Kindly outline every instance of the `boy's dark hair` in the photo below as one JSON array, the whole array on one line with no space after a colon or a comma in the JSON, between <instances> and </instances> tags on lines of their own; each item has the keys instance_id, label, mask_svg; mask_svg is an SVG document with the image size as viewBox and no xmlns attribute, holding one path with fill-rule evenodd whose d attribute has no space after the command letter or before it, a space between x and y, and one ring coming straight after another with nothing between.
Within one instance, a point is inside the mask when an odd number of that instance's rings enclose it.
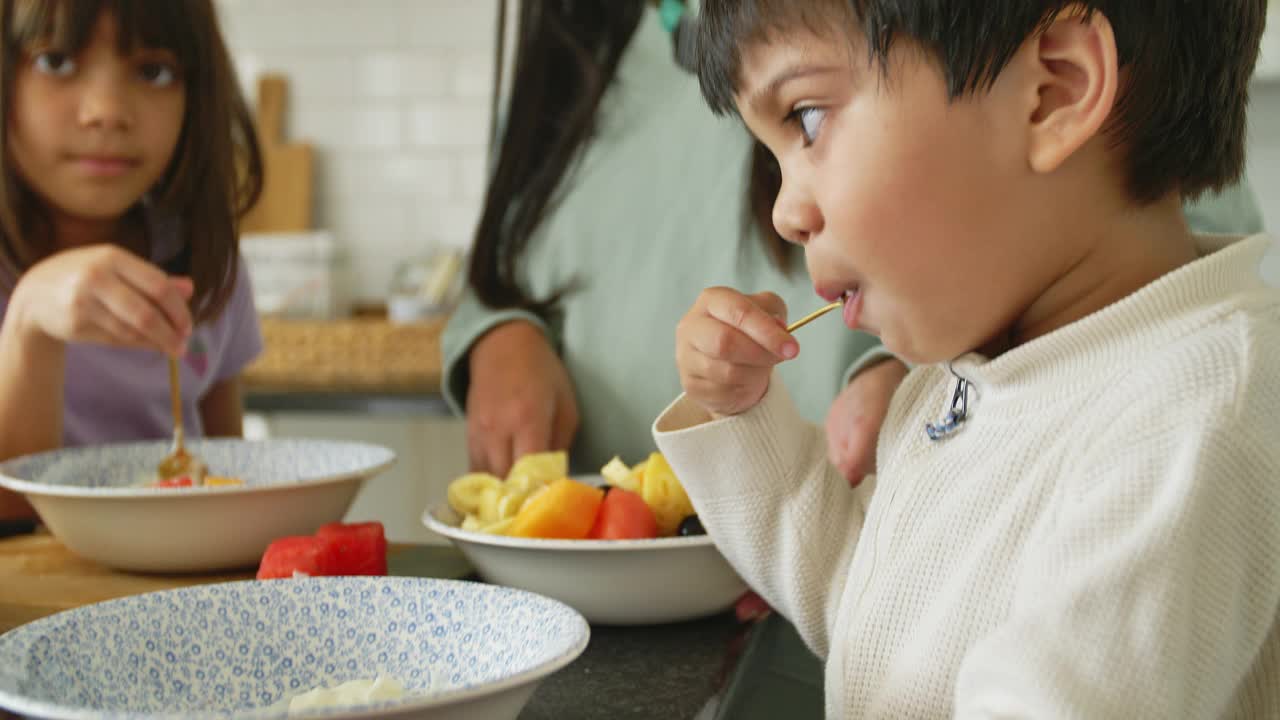
<instances>
[{"instance_id":1,"label":"boy's dark hair","mask_svg":"<svg viewBox=\"0 0 1280 720\"><path fill-rule=\"evenodd\" d=\"M734 112L734 96L739 86L743 48L797 28L828 36L839 24L864 37L870 57L883 69L894 41L909 40L924 48L939 64L952 99L989 88L1020 46L1063 12L1078 9L1083 17L1099 11L1113 26L1124 81L1115 111L1104 131L1127 158L1129 192L1138 203L1150 203L1175 190L1188 198L1232 184L1243 173L1249 84L1257 61L1268 0L901 0L824 0L820 2L789 0L703 0L699 34L699 75L705 96L715 113Z\"/></svg>"},{"instance_id":2,"label":"boy's dark hair","mask_svg":"<svg viewBox=\"0 0 1280 720\"><path fill-rule=\"evenodd\" d=\"M0 0L0 136L7 137L15 68L31 44L47 41L62 51L75 54L88 43L99 14L110 11L117 20L122 52L138 47L166 48L176 55L186 94L182 131L169 166L151 196L157 213L180 220L184 248L172 272L191 275L195 289L191 305L198 321L216 317L232 294L238 270L238 220L254 204L261 190L263 167L256 134L221 33L212 0ZM20 274L56 251L51 224L31 190L15 172L6 141L0 173L0 275L9 290ZM142 213L140 206L129 212Z\"/></svg>"}]
</instances>

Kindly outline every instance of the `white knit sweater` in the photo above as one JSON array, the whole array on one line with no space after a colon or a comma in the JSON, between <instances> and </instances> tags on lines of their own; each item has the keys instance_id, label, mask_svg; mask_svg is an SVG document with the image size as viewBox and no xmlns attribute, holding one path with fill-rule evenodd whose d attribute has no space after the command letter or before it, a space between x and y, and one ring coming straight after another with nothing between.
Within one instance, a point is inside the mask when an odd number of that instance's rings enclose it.
<instances>
[{"instance_id":1,"label":"white knit sweater","mask_svg":"<svg viewBox=\"0 0 1280 720\"><path fill-rule=\"evenodd\" d=\"M791 621L825 662L828 718L1280 718L1280 244L1255 236L1212 253L1093 315L989 361L971 354L953 364L954 372L972 381L968 420L949 439L930 441L923 430L949 407L955 381L944 366L914 369L895 397L879 441L879 477L852 492L826 460L823 430L799 418L784 387L775 380L760 405L739 416L714 421L682 396L654 424L655 439L684 483L711 535L742 576ZM1203 238L1205 245L1227 246L1226 238Z\"/></svg>"}]
</instances>

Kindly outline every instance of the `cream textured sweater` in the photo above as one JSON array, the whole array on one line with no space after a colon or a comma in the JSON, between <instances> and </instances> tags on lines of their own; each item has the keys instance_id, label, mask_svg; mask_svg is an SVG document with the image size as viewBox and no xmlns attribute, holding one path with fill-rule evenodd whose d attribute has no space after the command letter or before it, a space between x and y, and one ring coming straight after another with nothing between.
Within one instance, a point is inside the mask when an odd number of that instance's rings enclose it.
<instances>
[{"instance_id":1,"label":"cream textured sweater","mask_svg":"<svg viewBox=\"0 0 1280 720\"><path fill-rule=\"evenodd\" d=\"M823 430L800 419L782 383L774 382L760 405L739 416L713 421L691 401L680 397L655 423L654 434L721 550L749 583L794 623L826 664L827 715L831 718L1280 718L1280 243L1258 236L1227 245L1228 238L1203 238L1217 250L1093 315L989 361L971 354L953 364L954 371L972 382L968 419L957 433L937 443L926 438L924 427L945 413L956 385L945 366L913 370L895 397L879 441L879 476L852 492L826 460Z\"/></svg>"}]
</instances>

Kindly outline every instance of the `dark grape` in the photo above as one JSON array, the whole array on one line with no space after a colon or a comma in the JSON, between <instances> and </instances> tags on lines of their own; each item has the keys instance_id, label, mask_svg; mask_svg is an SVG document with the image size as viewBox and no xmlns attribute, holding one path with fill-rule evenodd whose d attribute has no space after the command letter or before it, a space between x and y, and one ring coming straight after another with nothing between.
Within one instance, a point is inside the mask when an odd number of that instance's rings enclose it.
<instances>
[{"instance_id":1,"label":"dark grape","mask_svg":"<svg viewBox=\"0 0 1280 720\"><path fill-rule=\"evenodd\" d=\"M705 535L706 531L698 516L695 514L686 517L682 520L677 529L677 536L694 536Z\"/></svg>"}]
</instances>

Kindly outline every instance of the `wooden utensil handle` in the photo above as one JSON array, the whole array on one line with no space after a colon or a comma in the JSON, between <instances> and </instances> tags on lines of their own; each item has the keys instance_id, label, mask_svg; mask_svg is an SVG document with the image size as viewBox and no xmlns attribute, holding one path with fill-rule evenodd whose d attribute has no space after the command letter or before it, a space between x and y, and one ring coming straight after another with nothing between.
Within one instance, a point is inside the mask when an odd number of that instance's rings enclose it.
<instances>
[{"instance_id":1,"label":"wooden utensil handle","mask_svg":"<svg viewBox=\"0 0 1280 720\"><path fill-rule=\"evenodd\" d=\"M170 355L168 361L170 388L171 410L177 444L181 447L183 432L183 420L178 359Z\"/></svg>"},{"instance_id":2,"label":"wooden utensil handle","mask_svg":"<svg viewBox=\"0 0 1280 720\"><path fill-rule=\"evenodd\" d=\"M283 120L287 89L287 79L281 74L265 74L259 78L256 116L261 142L265 145L277 145L283 143Z\"/></svg>"}]
</instances>

